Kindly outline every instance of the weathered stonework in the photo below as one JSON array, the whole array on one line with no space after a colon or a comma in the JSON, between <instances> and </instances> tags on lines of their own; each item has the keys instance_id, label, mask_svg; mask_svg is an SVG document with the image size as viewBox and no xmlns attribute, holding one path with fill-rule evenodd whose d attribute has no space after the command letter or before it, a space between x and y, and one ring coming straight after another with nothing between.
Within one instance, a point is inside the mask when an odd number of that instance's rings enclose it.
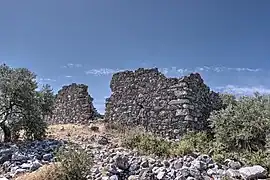
<instances>
[{"instance_id":1,"label":"weathered stonework","mask_svg":"<svg viewBox=\"0 0 270 180\"><path fill-rule=\"evenodd\" d=\"M203 130L207 129L207 120L212 110L221 108L221 100L217 93L213 92L205 85L203 80L198 73L193 73L188 76L185 76L181 78L168 78L159 72L157 68L151 69L146 69L140 68L135 71L126 71L117 73L113 75L110 86L112 93L110 97L106 101L106 106L105 119L109 122L118 122L123 125L133 126L142 125L146 130L165 137L172 138L178 138L189 130Z\"/></svg>"},{"instance_id":2,"label":"weathered stonework","mask_svg":"<svg viewBox=\"0 0 270 180\"><path fill-rule=\"evenodd\" d=\"M93 120L98 114L92 103L93 99L88 93L88 86L83 84L76 84L74 83L68 86L65 86L60 90L56 96L53 112L51 117L48 118L48 122L51 124L62 124L71 123L84 124L88 124L90 120Z\"/></svg>"}]
</instances>

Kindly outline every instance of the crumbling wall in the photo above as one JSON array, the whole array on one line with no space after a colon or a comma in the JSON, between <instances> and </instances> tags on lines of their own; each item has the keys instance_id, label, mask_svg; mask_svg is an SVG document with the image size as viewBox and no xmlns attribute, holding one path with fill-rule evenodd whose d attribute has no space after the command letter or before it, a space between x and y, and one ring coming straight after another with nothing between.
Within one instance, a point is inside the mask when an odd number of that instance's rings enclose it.
<instances>
[{"instance_id":1,"label":"crumbling wall","mask_svg":"<svg viewBox=\"0 0 270 180\"><path fill-rule=\"evenodd\" d=\"M109 122L117 122L123 125L133 126L142 125L146 130L168 138L178 138L188 131L191 130L203 130L207 129L207 119L212 110L221 108L221 100L217 93L213 92L205 85L203 80L198 73L193 73L188 76L185 76L181 78L168 78L159 72L157 68L151 69L146 69L140 68L135 71L126 71L117 73L113 75L110 86L112 93L110 97L106 101L106 106L105 119Z\"/></svg>"},{"instance_id":2,"label":"crumbling wall","mask_svg":"<svg viewBox=\"0 0 270 180\"><path fill-rule=\"evenodd\" d=\"M70 123L83 124L87 124L97 116L98 114L92 103L93 99L88 93L88 86L83 84L78 84L74 83L70 85L62 87L62 88L58 93L56 96L54 107L52 115L48 118L48 122L51 124L63 124Z\"/></svg>"}]
</instances>

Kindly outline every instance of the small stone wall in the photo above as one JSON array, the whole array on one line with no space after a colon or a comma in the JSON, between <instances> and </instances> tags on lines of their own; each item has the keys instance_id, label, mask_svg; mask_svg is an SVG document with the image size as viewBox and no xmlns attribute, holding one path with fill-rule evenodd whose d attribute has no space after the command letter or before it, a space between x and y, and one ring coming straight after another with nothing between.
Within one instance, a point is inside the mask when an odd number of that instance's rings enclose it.
<instances>
[{"instance_id":1,"label":"small stone wall","mask_svg":"<svg viewBox=\"0 0 270 180\"><path fill-rule=\"evenodd\" d=\"M63 124L70 123L87 124L96 117L98 116L98 114L92 103L93 99L88 93L88 86L83 84L76 84L74 83L68 86L65 86L60 90L56 96L54 107L54 109L51 117L48 118L48 122L51 124Z\"/></svg>"},{"instance_id":2,"label":"small stone wall","mask_svg":"<svg viewBox=\"0 0 270 180\"><path fill-rule=\"evenodd\" d=\"M185 76L181 78L168 78L159 72L157 68L151 69L146 69L140 68L135 71L126 71L117 73L113 75L110 86L112 93L110 97L106 101L106 106L105 119L109 122L117 122L124 125L133 126L141 125L148 131L149 131L167 138L179 138L185 133L190 130L203 130L207 129L207 119L212 111L216 109L220 109L222 104L218 94L212 91L205 85L203 80L198 73L193 73L188 76Z\"/></svg>"}]
</instances>

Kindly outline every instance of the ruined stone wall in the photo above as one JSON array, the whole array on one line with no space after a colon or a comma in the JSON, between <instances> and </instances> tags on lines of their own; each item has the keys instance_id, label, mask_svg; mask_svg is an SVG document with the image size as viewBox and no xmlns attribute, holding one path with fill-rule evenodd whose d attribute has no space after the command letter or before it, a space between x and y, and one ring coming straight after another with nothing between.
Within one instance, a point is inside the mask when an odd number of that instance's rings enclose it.
<instances>
[{"instance_id":1,"label":"ruined stone wall","mask_svg":"<svg viewBox=\"0 0 270 180\"><path fill-rule=\"evenodd\" d=\"M48 122L51 124L61 124L72 123L87 124L97 116L98 114L92 103L93 99L88 93L88 86L83 84L76 84L74 83L68 86L65 86L60 90L56 96L53 112L51 117L48 117Z\"/></svg>"},{"instance_id":2,"label":"ruined stone wall","mask_svg":"<svg viewBox=\"0 0 270 180\"><path fill-rule=\"evenodd\" d=\"M110 122L118 122L121 124L131 126L142 125L147 130L164 137L173 138L178 138L189 130L203 130L207 128L207 119L211 111L221 107L221 101L217 93L213 92L205 85L203 80L198 73L193 73L188 76L185 76L181 78L168 78L159 72L157 68L151 69L145 69L141 68L133 72L131 71L120 72L113 75L110 86L112 93L110 97L106 101L106 108L105 119Z\"/></svg>"}]
</instances>

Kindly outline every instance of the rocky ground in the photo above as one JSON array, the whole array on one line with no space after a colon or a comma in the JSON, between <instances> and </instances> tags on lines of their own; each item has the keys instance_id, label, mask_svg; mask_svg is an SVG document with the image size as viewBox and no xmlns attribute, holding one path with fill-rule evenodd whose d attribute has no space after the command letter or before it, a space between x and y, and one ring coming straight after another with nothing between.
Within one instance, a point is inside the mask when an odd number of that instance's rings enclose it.
<instances>
[{"instance_id":1,"label":"rocky ground","mask_svg":"<svg viewBox=\"0 0 270 180\"><path fill-rule=\"evenodd\" d=\"M27 142L22 144L8 144L1 146L0 155L0 160L2 175L3 179L10 179L18 176L27 172L35 171L41 167L46 164L52 163L54 160L54 151L60 146L65 144L65 142L51 139L46 140L42 141Z\"/></svg>"},{"instance_id":2,"label":"rocky ground","mask_svg":"<svg viewBox=\"0 0 270 180\"><path fill-rule=\"evenodd\" d=\"M90 127L69 125L63 126L53 126L50 130L50 136L51 140L39 141L17 145L9 145L1 148L0 155L0 163L3 171L1 180L11 179L23 173L35 171L41 167L54 161L53 151L61 145L65 145L66 140L72 141L93 154L94 164L89 175L89 179L100 180L190 180L197 179L195 180L230 179L267 179L267 170L258 165L251 167L242 167L240 163L232 160L227 160L221 165L213 161L208 155L200 154L195 154L174 158L164 159L152 156L141 155L135 151L128 150L120 146L117 136L106 132L103 125L99 125L99 131L93 131Z\"/></svg>"}]
</instances>

